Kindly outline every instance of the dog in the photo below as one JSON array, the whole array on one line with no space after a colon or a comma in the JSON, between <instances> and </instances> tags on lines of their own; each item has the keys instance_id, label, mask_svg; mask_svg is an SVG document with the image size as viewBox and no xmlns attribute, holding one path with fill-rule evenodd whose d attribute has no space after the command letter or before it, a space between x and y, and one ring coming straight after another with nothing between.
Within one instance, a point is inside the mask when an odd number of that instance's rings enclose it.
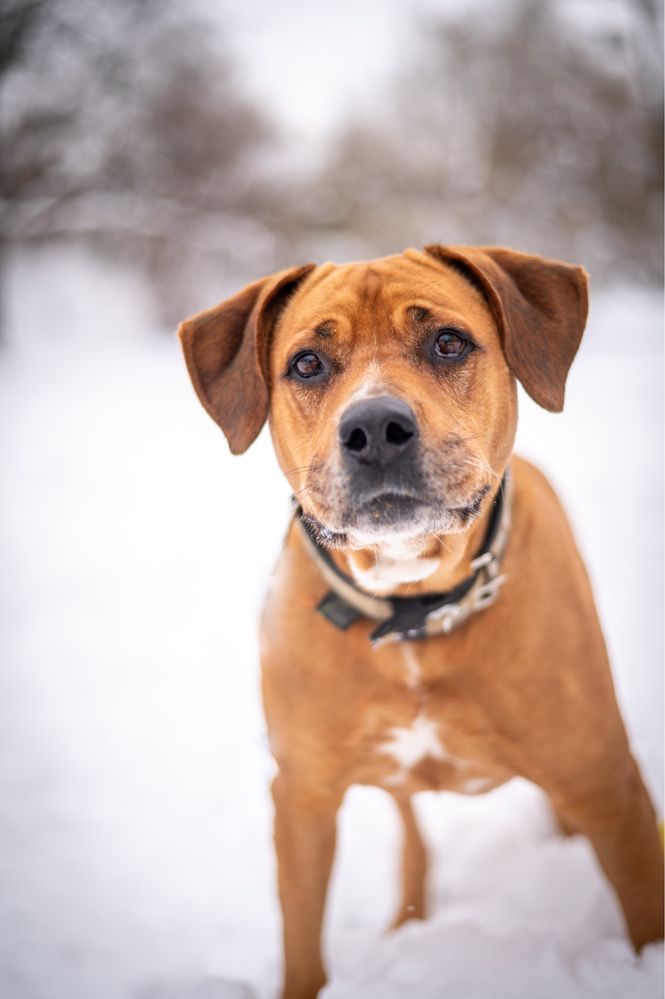
<instances>
[{"instance_id":1,"label":"dog","mask_svg":"<svg viewBox=\"0 0 665 999\"><path fill-rule=\"evenodd\" d=\"M327 981L319 945L325 898L335 845L335 818L350 784L375 784L393 797L404 826L401 900L393 926L425 915L426 856L409 798L420 790L433 788L478 795L520 775L544 789L564 830L586 834L622 908L634 948L663 937L663 855L652 805L628 744L587 574L557 496L539 470L512 454L517 418L516 379L545 410L562 410L566 378L585 329L588 275L576 266L502 248L433 245L370 262L298 266L255 282L228 300L183 322L179 331L189 374L204 408L221 427L234 454L245 452L268 420L278 460L297 503L264 613L261 629L262 689L270 743L279 771L272 785L279 890L283 919L285 999L313 998Z\"/></svg>"}]
</instances>

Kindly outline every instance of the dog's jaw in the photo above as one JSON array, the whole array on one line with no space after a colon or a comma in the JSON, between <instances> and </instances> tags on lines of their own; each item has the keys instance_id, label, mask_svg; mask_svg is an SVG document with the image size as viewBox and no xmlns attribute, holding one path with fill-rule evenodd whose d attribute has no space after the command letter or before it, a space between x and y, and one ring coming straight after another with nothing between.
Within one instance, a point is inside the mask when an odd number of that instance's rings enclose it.
<instances>
[{"instance_id":1,"label":"dog's jaw","mask_svg":"<svg viewBox=\"0 0 665 999\"><path fill-rule=\"evenodd\" d=\"M341 544L337 544L332 554L339 567L352 576L357 585L368 592L378 596L401 595L449 590L472 572L471 563L486 532L492 503L484 503L465 528L454 532L427 531L392 533L369 540L361 535L353 537L354 544L350 544L348 538Z\"/></svg>"}]
</instances>

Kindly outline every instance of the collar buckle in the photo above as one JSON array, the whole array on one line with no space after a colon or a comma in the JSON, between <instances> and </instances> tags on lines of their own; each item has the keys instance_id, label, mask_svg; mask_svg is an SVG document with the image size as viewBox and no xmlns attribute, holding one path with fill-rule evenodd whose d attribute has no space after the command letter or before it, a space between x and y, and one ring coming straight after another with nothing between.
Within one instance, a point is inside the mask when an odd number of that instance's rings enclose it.
<instances>
[{"instance_id":1,"label":"collar buckle","mask_svg":"<svg viewBox=\"0 0 665 999\"><path fill-rule=\"evenodd\" d=\"M475 571L489 567L496 557L494 553L489 549L473 559L470 563L471 568Z\"/></svg>"},{"instance_id":2,"label":"collar buckle","mask_svg":"<svg viewBox=\"0 0 665 999\"><path fill-rule=\"evenodd\" d=\"M426 629L427 633L432 633L439 631L449 635L466 617L470 611L467 604L456 602L445 604L434 610L427 615L426 622L430 627Z\"/></svg>"},{"instance_id":3,"label":"collar buckle","mask_svg":"<svg viewBox=\"0 0 665 999\"><path fill-rule=\"evenodd\" d=\"M477 589L473 603L475 610L480 610L493 604L496 600L499 594L500 589L506 579L506 574L496 574L489 578Z\"/></svg>"}]
</instances>

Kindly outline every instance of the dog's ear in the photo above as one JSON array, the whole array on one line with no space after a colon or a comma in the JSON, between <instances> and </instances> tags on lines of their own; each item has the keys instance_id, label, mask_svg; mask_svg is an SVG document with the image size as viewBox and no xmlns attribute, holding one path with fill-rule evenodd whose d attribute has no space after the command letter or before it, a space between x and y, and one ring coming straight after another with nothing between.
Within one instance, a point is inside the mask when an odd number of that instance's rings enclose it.
<instances>
[{"instance_id":1,"label":"dog's ear","mask_svg":"<svg viewBox=\"0 0 665 999\"><path fill-rule=\"evenodd\" d=\"M507 362L530 396L547 410L558 412L563 408L566 377L579 345L585 326L588 307L588 277L584 269L561 262L501 248L429 245L425 251L462 273L484 294L499 329Z\"/></svg>"},{"instance_id":2,"label":"dog's ear","mask_svg":"<svg viewBox=\"0 0 665 999\"><path fill-rule=\"evenodd\" d=\"M269 405L268 360L270 334L289 297L304 277L314 269L314 263L279 272L251 284L231 298L183 322L178 330L191 380L204 408L222 429L234 455L244 452L257 437L267 418Z\"/></svg>"}]
</instances>

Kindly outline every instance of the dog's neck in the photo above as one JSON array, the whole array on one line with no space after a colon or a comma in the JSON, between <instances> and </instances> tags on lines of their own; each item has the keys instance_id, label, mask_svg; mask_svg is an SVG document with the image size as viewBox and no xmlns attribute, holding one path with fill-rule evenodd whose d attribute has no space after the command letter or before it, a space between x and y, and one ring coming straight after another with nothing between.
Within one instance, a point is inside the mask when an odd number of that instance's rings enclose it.
<instances>
[{"instance_id":1,"label":"dog's neck","mask_svg":"<svg viewBox=\"0 0 665 999\"><path fill-rule=\"evenodd\" d=\"M350 575L362 590L380 596L411 596L422 593L448 591L472 573L471 564L487 531L491 510L491 503L468 530L460 533L432 535L424 537L387 539L376 544L357 549L338 549L333 554L334 560L340 569Z\"/></svg>"}]
</instances>

